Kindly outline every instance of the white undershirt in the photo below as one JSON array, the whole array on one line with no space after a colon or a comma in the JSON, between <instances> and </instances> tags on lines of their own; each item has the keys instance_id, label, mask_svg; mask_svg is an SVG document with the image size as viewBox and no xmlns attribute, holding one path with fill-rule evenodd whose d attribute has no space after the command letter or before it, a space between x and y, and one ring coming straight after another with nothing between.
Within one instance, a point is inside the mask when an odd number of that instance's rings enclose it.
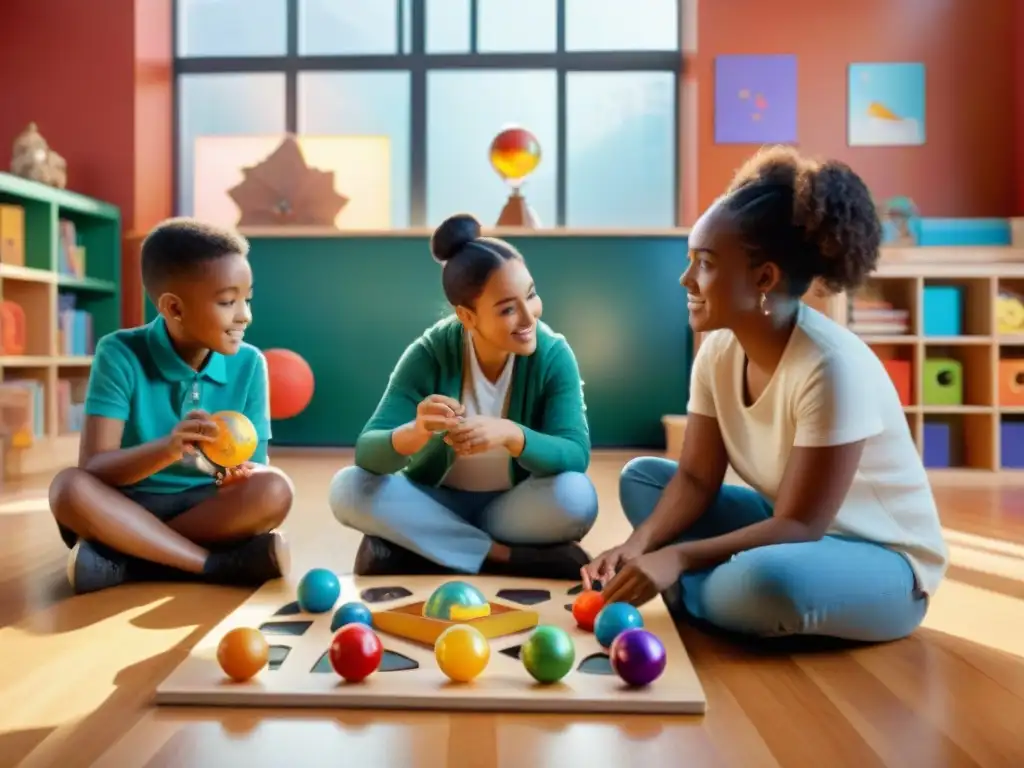
<instances>
[{"instance_id":1,"label":"white undershirt","mask_svg":"<svg viewBox=\"0 0 1024 768\"><path fill-rule=\"evenodd\" d=\"M468 375L464 379L461 401L465 408L465 417L481 416L504 418L515 358L512 354L494 384L488 380L482 370L469 331L466 336L465 359L469 361ZM497 448L483 453L464 457L457 457L443 481L444 486L460 490L481 492L506 490L511 487L510 468L510 455L506 448Z\"/></svg>"}]
</instances>

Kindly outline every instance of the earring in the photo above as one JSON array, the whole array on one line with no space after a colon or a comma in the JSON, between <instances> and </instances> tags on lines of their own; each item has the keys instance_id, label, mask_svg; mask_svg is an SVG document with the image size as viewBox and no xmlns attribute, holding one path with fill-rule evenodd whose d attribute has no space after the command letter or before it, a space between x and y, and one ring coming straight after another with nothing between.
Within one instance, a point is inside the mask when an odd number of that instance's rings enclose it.
<instances>
[{"instance_id":1,"label":"earring","mask_svg":"<svg viewBox=\"0 0 1024 768\"><path fill-rule=\"evenodd\" d=\"M760 306L762 313L766 316L771 314L770 308L766 307L767 299L767 294L762 291L760 298Z\"/></svg>"}]
</instances>

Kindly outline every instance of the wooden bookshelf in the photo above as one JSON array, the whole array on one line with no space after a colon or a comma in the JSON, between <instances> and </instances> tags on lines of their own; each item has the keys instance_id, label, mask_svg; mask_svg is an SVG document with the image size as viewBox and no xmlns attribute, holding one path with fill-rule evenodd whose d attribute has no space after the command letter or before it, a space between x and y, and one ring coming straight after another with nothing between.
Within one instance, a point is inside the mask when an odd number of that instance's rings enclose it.
<instances>
[{"instance_id":1,"label":"wooden bookshelf","mask_svg":"<svg viewBox=\"0 0 1024 768\"><path fill-rule=\"evenodd\" d=\"M9 445L4 457L4 477L11 479L72 464L77 460L78 434L71 419L61 419L61 380L87 378L96 340L120 327L121 279L121 217L117 207L71 192L57 189L0 172L0 244L7 238L6 250L0 245L0 300L16 304L24 314L24 348L13 354L0 345L0 382L26 381L38 383L40 419L28 446ZM70 273L63 246L68 224L73 225L76 244L84 249L84 274ZM10 238L19 238L3 217L3 209L22 211L21 246L10 248ZM74 329L68 331L70 309L84 313Z\"/></svg>"},{"instance_id":2,"label":"wooden bookshelf","mask_svg":"<svg viewBox=\"0 0 1024 768\"><path fill-rule=\"evenodd\" d=\"M882 359L906 361L910 369L910 402L903 407L919 450L929 462L928 431L937 425L950 442L948 466L931 466L932 471L965 470L999 471L1024 469L1019 459L1010 458L1010 453L1024 454L1024 443L1018 449L1003 445L1003 426L1019 422L1024 431L1024 397L1019 405L1003 402L1000 391L1001 360L1021 360L1022 375L1018 386L1024 385L1024 333L1003 336L998 332L997 298L1004 289L1024 294L1024 250L1006 247L1000 257L1013 254L1022 261L972 261L972 248L963 247L959 263L927 262L914 260L883 262L867 284L894 307L908 311L909 327L902 333L857 333ZM926 301L931 287L957 288L958 302L948 313L957 315L958 333L946 334L928 329ZM929 399L926 380L936 377L935 367L944 361L953 361L961 379L957 396L951 402L935 402L935 393ZM834 297L829 306L833 317L857 332L849 297Z\"/></svg>"},{"instance_id":3,"label":"wooden bookshelf","mask_svg":"<svg viewBox=\"0 0 1024 768\"><path fill-rule=\"evenodd\" d=\"M813 289L805 298L805 302L855 331L882 359L905 361L910 366L910 400L903 408L919 451L926 457L926 437L934 424L948 428L950 455L948 466L929 466L929 472L1021 472L1024 462L1024 395L1019 403L1004 403L1000 384L1010 373L999 363L1020 360L1020 372L1014 383L1024 391L1024 330L1014 334L1000 334L996 309L998 296L1005 289L1024 296L1024 247L1016 245L1003 247L943 247L883 248L880 265L867 284L891 306L908 312L908 327L900 333L860 333L851 316L851 298L846 295L825 295ZM948 335L929 334L925 321L925 290L933 286L959 287L959 333ZM925 402L926 361L954 360L962 374L962 395L956 403L932 404ZM666 435L671 425L678 432L678 424L666 424ZM1016 446L1003 444L1012 439Z\"/></svg>"}]
</instances>

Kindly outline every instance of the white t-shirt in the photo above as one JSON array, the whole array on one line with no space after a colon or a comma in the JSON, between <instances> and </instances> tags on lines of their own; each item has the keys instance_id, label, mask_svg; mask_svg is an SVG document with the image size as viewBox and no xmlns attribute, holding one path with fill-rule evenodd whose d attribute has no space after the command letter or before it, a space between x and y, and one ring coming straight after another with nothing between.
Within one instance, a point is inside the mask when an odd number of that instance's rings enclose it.
<instances>
[{"instance_id":1,"label":"white t-shirt","mask_svg":"<svg viewBox=\"0 0 1024 768\"><path fill-rule=\"evenodd\" d=\"M760 397L749 408L744 401L745 352L731 331L719 330L705 336L693 366L689 412L716 418L733 469L751 487L775 503L792 447L837 445L867 440L850 490L828 532L873 541L905 554L911 564L921 590L932 595L945 575L948 556L935 501L925 469L894 386L884 366L872 350L852 332L802 303L795 327L778 366Z\"/></svg>"},{"instance_id":2,"label":"white t-shirt","mask_svg":"<svg viewBox=\"0 0 1024 768\"><path fill-rule=\"evenodd\" d=\"M496 381L490 382L481 369L470 334L467 330L465 337L464 359L468 362L468 373L464 378L461 402L465 407L465 417L480 415L504 419L508 393L516 356L511 355ZM510 455L506 448L497 448L486 452L464 457L457 457L444 479L443 485L454 489L483 492L508 490L511 486L510 465Z\"/></svg>"}]
</instances>

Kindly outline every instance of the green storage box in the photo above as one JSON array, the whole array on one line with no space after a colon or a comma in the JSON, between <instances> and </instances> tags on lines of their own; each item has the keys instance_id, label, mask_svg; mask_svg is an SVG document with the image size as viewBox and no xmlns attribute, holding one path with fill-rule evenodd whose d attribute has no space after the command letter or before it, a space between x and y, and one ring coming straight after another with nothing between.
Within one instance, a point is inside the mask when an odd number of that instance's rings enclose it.
<instances>
[{"instance_id":1,"label":"green storage box","mask_svg":"<svg viewBox=\"0 0 1024 768\"><path fill-rule=\"evenodd\" d=\"M959 361L947 358L934 358L925 360L923 370L923 404L927 406L958 406L963 405L963 367Z\"/></svg>"}]
</instances>

